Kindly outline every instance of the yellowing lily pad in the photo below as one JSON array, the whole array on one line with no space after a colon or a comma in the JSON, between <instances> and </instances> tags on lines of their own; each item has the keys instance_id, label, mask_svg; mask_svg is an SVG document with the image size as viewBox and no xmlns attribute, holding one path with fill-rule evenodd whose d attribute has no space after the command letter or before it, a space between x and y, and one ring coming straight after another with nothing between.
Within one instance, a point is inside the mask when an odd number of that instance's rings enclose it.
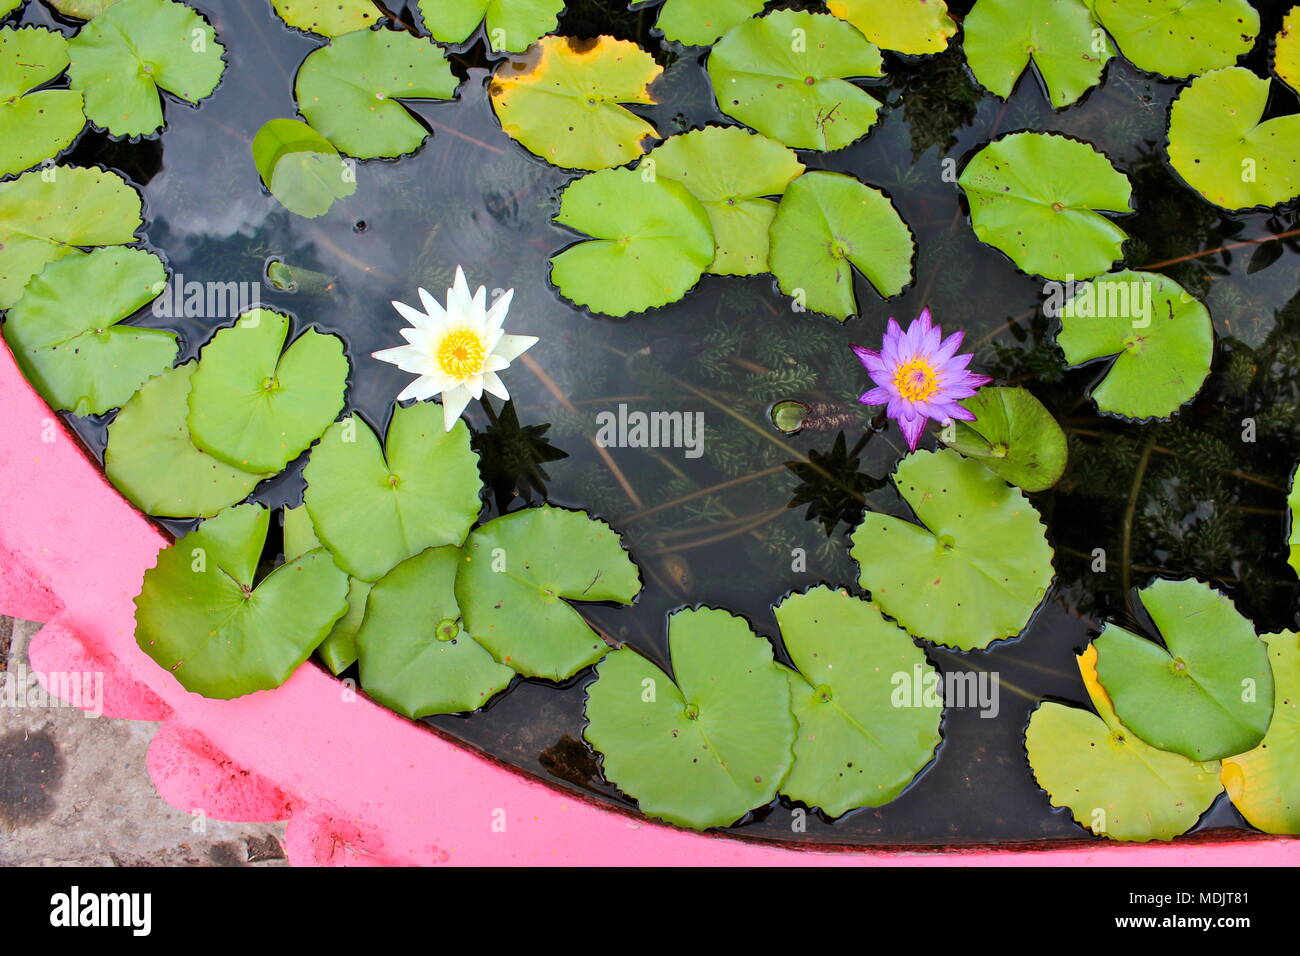
<instances>
[{"instance_id":1,"label":"yellowing lily pad","mask_svg":"<svg viewBox=\"0 0 1300 956\"><path fill-rule=\"evenodd\" d=\"M973 422L954 421L950 441L947 427L940 430L941 439L950 447L967 457L979 460L983 465L1009 482L1029 492L1043 491L1055 484L1064 472L1068 454L1065 434L1047 409L1025 388L984 386L972 397L962 400L960 404L977 416Z\"/></svg>"},{"instance_id":2,"label":"yellowing lily pad","mask_svg":"<svg viewBox=\"0 0 1300 956\"><path fill-rule=\"evenodd\" d=\"M119 0L44 0L61 14L65 16L83 20L90 20L97 16L109 7L115 4ZM14 0L13 7L20 5L24 0ZM4 3L0 1L0 8L4 7Z\"/></svg>"},{"instance_id":3,"label":"yellowing lily pad","mask_svg":"<svg viewBox=\"0 0 1300 956\"><path fill-rule=\"evenodd\" d=\"M878 47L906 54L931 54L941 52L947 48L950 38L957 32L957 26L949 14L944 0L828 0L828 8L833 15L849 22Z\"/></svg>"},{"instance_id":4,"label":"yellowing lily pad","mask_svg":"<svg viewBox=\"0 0 1300 956\"><path fill-rule=\"evenodd\" d=\"M592 40L547 36L523 56L502 64L494 74L490 87L491 102L504 132L531 152L554 165L574 169L597 170L624 164L643 155L647 141L659 136L655 127L620 104L654 104L649 87L663 72L651 56L634 43L605 36Z\"/></svg>"},{"instance_id":5,"label":"yellowing lily pad","mask_svg":"<svg viewBox=\"0 0 1300 956\"><path fill-rule=\"evenodd\" d=\"M1300 5L1296 5L1287 13L1275 41L1273 66L1274 71L1279 78L1294 90L1300 93Z\"/></svg>"},{"instance_id":6,"label":"yellowing lily pad","mask_svg":"<svg viewBox=\"0 0 1300 956\"><path fill-rule=\"evenodd\" d=\"M656 25L667 40L690 46L709 46L733 27L763 10L766 0L665 0L659 12Z\"/></svg>"},{"instance_id":7,"label":"yellowing lily pad","mask_svg":"<svg viewBox=\"0 0 1300 956\"><path fill-rule=\"evenodd\" d=\"M1114 39L1122 54L1139 69L1176 78L1185 77L1232 65L1238 57L1250 51L1259 30L1259 15L1247 0L1091 0L1094 14Z\"/></svg>"},{"instance_id":8,"label":"yellowing lily pad","mask_svg":"<svg viewBox=\"0 0 1300 956\"><path fill-rule=\"evenodd\" d=\"M57 77L69 65L67 41L61 34L41 28L0 29L0 175L19 173L69 147L85 125L81 92L53 89L31 91Z\"/></svg>"},{"instance_id":9,"label":"yellowing lily pad","mask_svg":"<svg viewBox=\"0 0 1300 956\"><path fill-rule=\"evenodd\" d=\"M334 37L368 28L380 18L379 10L372 0L272 0L276 12L285 23L293 27L327 37Z\"/></svg>"},{"instance_id":10,"label":"yellowing lily pad","mask_svg":"<svg viewBox=\"0 0 1300 956\"><path fill-rule=\"evenodd\" d=\"M538 39L556 28L559 15L565 7L565 0L418 0L421 17L435 40L457 45L468 40L482 23L488 42L494 50L516 53L524 51Z\"/></svg>"},{"instance_id":11,"label":"yellowing lily pad","mask_svg":"<svg viewBox=\"0 0 1300 956\"><path fill-rule=\"evenodd\" d=\"M252 142L253 159L263 183L286 208L299 215L310 218L318 217L328 211L336 199L351 195L356 191L355 177L347 174L347 167L332 144L309 126L297 120L272 119L259 129Z\"/></svg>"}]
</instances>

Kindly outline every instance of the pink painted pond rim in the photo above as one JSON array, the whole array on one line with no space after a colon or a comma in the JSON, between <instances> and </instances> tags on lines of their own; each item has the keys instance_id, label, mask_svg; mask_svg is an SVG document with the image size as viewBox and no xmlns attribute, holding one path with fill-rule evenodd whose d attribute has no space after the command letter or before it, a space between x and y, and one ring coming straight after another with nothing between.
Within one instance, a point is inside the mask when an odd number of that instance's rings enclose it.
<instances>
[{"instance_id":1,"label":"pink painted pond rim","mask_svg":"<svg viewBox=\"0 0 1300 956\"><path fill-rule=\"evenodd\" d=\"M1192 838L1155 846L1082 841L1052 848L897 850L794 849L727 836L690 833L643 820L559 790L453 743L352 693L319 666L303 666L284 687L231 701L212 701L188 692L135 646L132 599L166 539L107 483L100 470L23 378L7 348L0 348L0 557L0 614L47 622L31 644L31 668L42 673L103 671L105 717L162 722L148 754L149 773L161 796L179 809L237 821L286 821L286 852L297 865L970 865L1294 865L1300 862L1300 838Z\"/></svg>"}]
</instances>

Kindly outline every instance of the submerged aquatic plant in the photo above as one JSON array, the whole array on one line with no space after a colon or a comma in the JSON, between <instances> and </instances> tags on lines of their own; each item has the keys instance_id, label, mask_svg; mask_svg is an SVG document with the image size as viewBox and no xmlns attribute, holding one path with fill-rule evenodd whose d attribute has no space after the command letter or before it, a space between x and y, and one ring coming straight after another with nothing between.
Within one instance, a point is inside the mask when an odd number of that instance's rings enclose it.
<instances>
[{"instance_id":1,"label":"submerged aquatic plant","mask_svg":"<svg viewBox=\"0 0 1300 956\"><path fill-rule=\"evenodd\" d=\"M956 354L964 337L964 331L959 331L943 339L940 327L932 323L930 310L925 308L905 333L893 317L889 319L881 350L877 351L854 345L850 346L877 385L858 399L865 405L888 405L888 415L897 421L911 451L915 451L928 419L947 424L950 420L975 421L976 416L957 402L974 395L978 388L993 380L989 377L967 371L973 353Z\"/></svg>"}]
</instances>

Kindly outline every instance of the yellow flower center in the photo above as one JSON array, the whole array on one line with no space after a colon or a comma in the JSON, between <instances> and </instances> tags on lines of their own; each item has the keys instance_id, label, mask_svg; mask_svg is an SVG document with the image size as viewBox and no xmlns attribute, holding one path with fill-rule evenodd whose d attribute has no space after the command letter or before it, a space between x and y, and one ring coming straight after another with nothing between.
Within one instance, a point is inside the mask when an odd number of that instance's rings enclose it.
<instances>
[{"instance_id":1,"label":"yellow flower center","mask_svg":"<svg viewBox=\"0 0 1300 956\"><path fill-rule=\"evenodd\" d=\"M436 360L441 371L448 376L459 380L481 373L488 353L486 344L479 334L471 329L463 328L449 332L437 347Z\"/></svg>"},{"instance_id":2,"label":"yellow flower center","mask_svg":"<svg viewBox=\"0 0 1300 956\"><path fill-rule=\"evenodd\" d=\"M915 357L898 365L894 373L894 384L903 398L911 402L926 401L933 396L940 386L937 372L928 360L920 357Z\"/></svg>"}]
</instances>

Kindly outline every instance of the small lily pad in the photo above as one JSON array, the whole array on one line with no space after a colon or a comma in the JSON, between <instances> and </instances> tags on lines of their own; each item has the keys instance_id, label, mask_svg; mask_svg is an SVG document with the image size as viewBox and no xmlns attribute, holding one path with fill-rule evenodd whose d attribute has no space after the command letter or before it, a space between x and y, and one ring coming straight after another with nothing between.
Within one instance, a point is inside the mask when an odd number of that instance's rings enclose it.
<instances>
[{"instance_id":1,"label":"small lily pad","mask_svg":"<svg viewBox=\"0 0 1300 956\"><path fill-rule=\"evenodd\" d=\"M565 0L419 0L419 8L423 21L435 40L451 44L459 44L468 41L480 24L484 25L487 39L493 50L516 53L524 51L538 39L556 28L559 15L565 7Z\"/></svg>"},{"instance_id":2,"label":"small lily pad","mask_svg":"<svg viewBox=\"0 0 1300 956\"><path fill-rule=\"evenodd\" d=\"M347 579L324 549L312 551L280 566L255 585L255 575L269 526L269 511L252 503L229 508L160 552L156 566L146 571L136 606L136 641L140 648L189 690L210 698L229 699L283 684L319 644L346 609Z\"/></svg>"},{"instance_id":3,"label":"small lily pad","mask_svg":"<svg viewBox=\"0 0 1300 956\"><path fill-rule=\"evenodd\" d=\"M145 383L124 405L110 426L104 461L106 476L128 499L145 513L160 517L210 517L247 497L263 477L232 467L198 450L190 439L187 424L187 401L195 365L193 361L166 371Z\"/></svg>"},{"instance_id":4,"label":"small lily pad","mask_svg":"<svg viewBox=\"0 0 1300 956\"><path fill-rule=\"evenodd\" d=\"M1188 184L1213 203L1228 209L1278 205L1300 194L1300 113L1261 120L1269 98L1270 83L1246 69L1234 67L1199 76L1171 104L1168 151L1170 164Z\"/></svg>"},{"instance_id":5,"label":"small lily pad","mask_svg":"<svg viewBox=\"0 0 1300 956\"><path fill-rule=\"evenodd\" d=\"M793 151L765 137L737 127L711 127L672 137L650 154L643 166L653 169L656 175L682 183L704 207L709 216L716 245L715 258L706 271L720 275L756 275L768 271L769 230L778 205L765 197L781 195L804 168Z\"/></svg>"},{"instance_id":6,"label":"small lily pad","mask_svg":"<svg viewBox=\"0 0 1300 956\"><path fill-rule=\"evenodd\" d=\"M1213 355L1213 327L1207 308L1175 282L1162 275L1124 270L1095 280L1082 287L1063 308L1057 340L1070 366L1109 356L1117 356L1100 384L1093 390L1092 397L1100 410L1136 419L1167 417L1195 396L1208 375Z\"/></svg>"},{"instance_id":7,"label":"small lily pad","mask_svg":"<svg viewBox=\"0 0 1300 956\"><path fill-rule=\"evenodd\" d=\"M49 177L35 170L0 185L0 310L16 303L29 281L49 263L87 247L135 243L135 232L141 225L141 197L119 174L95 168L59 167Z\"/></svg>"},{"instance_id":8,"label":"small lily pad","mask_svg":"<svg viewBox=\"0 0 1300 956\"><path fill-rule=\"evenodd\" d=\"M271 0L276 12L284 22L290 26L326 37L335 37L370 27L380 18L379 10L372 0Z\"/></svg>"},{"instance_id":9,"label":"small lily pad","mask_svg":"<svg viewBox=\"0 0 1300 956\"><path fill-rule=\"evenodd\" d=\"M156 132L165 124L159 91L164 91L195 105L214 91L224 71L223 48L210 24L192 8L175 0L119 0L87 22L69 42L71 88L83 92L85 113L92 122L116 136L141 136Z\"/></svg>"},{"instance_id":10,"label":"small lily pad","mask_svg":"<svg viewBox=\"0 0 1300 956\"><path fill-rule=\"evenodd\" d=\"M374 582L401 561L432 546L461 545L481 510L478 456L471 450L468 429L462 420L450 431L444 431L441 406L426 402L395 408L383 449L373 431L355 415L331 425L312 452L304 473L306 483L305 502L319 540L334 554L341 567L354 577Z\"/></svg>"},{"instance_id":11,"label":"small lily pad","mask_svg":"<svg viewBox=\"0 0 1300 956\"><path fill-rule=\"evenodd\" d=\"M114 5L119 0L44 0L61 14L68 17L84 20L90 20L102 13L106 9ZM22 0L15 0L14 6L21 4ZM5 5L0 1L0 8Z\"/></svg>"},{"instance_id":12,"label":"small lily pad","mask_svg":"<svg viewBox=\"0 0 1300 956\"><path fill-rule=\"evenodd\" d=\"M963 22L963 50L977 81L1003 100L1010 96L1018 79L1032 63L1047 90L1051 105L1058 110L1075 102L1099 82L1106 64L1114 54L1114 46L1101 30L1085 0L979 0Z\"/></svg>"},{"instance_id":13,"label":"small lily pad","mask_svg":"<svg viewBox=\"0 0 1300 956\"><path fill-rule=\"evenodd\" d=\"M605 36L592 40L547 36L525 55L502 64L494 74L489 90L492 105L505 133L537 156L554 165L574 169L597 170L626 164L644 154L646 141L659 137L655 127L620 104L654 104L649 87L663 72L650 55L634 43Z\"/></svg>"},{"instance_id":14,"label":"small lily pad","mask_svg":"<svg viewBox=\"0 0 1300 956\"><path fill-rule=\"evenodd\" d=\"M766 0L665 0L657 16L656 27L667 40L690 46L708 46L736 25L763 11Z\"/></svg>"},{"instance_id":15,"label":"small lily pad","mask_svg":"<svg viewBox=\"0 0 1300 956\"><path fill-rule=\"evenodd\" d=\"M782 292L792 296L809 310L845 320L859 311L854 289L854 266L861 272L884 299L898 294L911 281L915 243L911 232L886 194L847 175L823 170L805 173L788 187L771 227L770 265Z\"/></svg>"},{"instance_id":16,"label":"small lily pad","mask_svg":"<svg viewBox=\"0 0 1300 956\"><path fill-rule=\"evenodd\" d=\"M848 80L884 76L881 52L848 23L829 15L779 9L768 15L743 22L728 32L713 48L706 64L721 111L786 146L827 151L843 148L865 135L877 119L880 101Z\"/></svg>"},{"instance_id":17,"label":"small lily pad","mask_svg":"<svg viewBox=\"0 0 1300 956\"><path fill-rule=\"evenodd\" d=\"M338 152L331 143L305 123L288 119L272 119L259 129L252 142L252 155L262 181L282 205L299 215L313 219L327 212L336 200L353 194L356 190L355 178L344 174L347 168Z\"/></svg>"},{"instance_id":18,"label":"small lily pad","mask_svg":"<svg viewBox=\"0 0 1300 956\"><path fill-rule=\"evenodd\" d=\"M306 56L295 80L295 94L300 112L312 127L343 153L358 158L393 158L416 151L430 133L403 103L409 100L451 100L459 84L441 47L426 39L403 32L380 29L347 33Z\"/></svg>"},{"instance_id":19,"label":"small lily pad","mask_svg":"<svg viewBox=\"0 0 1300 956\"><path fill-rule=\"evenodd\" d=\"M1251 825L1267 833L1300 835L1300 634L1285 631L1263 636L1268 651L1274 683L1273 715L1268 730L1258 746L1247 752L1226 758L1222 762L1222 780L1232 802Z\"/></svg>"},{"instance_id":20,"label":"small lily pad","mask_svg":"<svg viewBox=\"0 0 1300 956\"><path fill-rule=\"evenodd\" d=\"M1098 835L1121 841L1171 840L1193 827L1223 789L1218 779L1218 763L1196 763L1180 755L1151 747L1120 722L1095 673L1097 650L1091 644L1077 660L1096 713L1051 701L1042 702L1031 714L1025 740L1028 758L1037 782L1049 795L1052 805L1069 809L1077 823Z\"/></svg>"},{"instance_id":21,"label":"small lily pad","mask_svg":"<svg viewBox=\"0 0 1300 956\"><path fill-rule=\"evenodd\" d=\"M979 239L1005 253L1023 271L1052 279L1087 278L1106 272L1121 255L1126 233L1098 211L1130 213L1131 186L1126 176L1113 167L1104 155L1085 143L1050 133L1020 132L1001 137L977 152L957 180L969 201L972 224Z\"/></svg>"},{"instance_id":22,"label":"small lily pad","mask_svg":"<svg viewBox=\"0 0 1300 956\"><path fill-rule=\"evenodd\" d=\"M938 674L905 631L885 619L872 603L823 586L787 598L774 608L784 644L798 672L787 672L791 686L791 706L799 727L794 746L795 761L781 788L782 794L837 817L855 807L880 806L895 799L930 761L940 741L939 726L943 706L928 703L926 695L912 693Z\"/></svg>"},{"instance_id":23,"label":"small lily pad","mask_svg":"<svg viewBox=\"0 0 1300 956\"><path fill-rule=\"evenodd\" d=\"M960 404L978 417L973 422L953 421L952 441L944 437L945 444L967 457L975 459L1007 481L1029 492L1044 491L1060 479L1067 461L1067 442L1063 431L1047 409L1026 388L986 386ZM946 428L940 432L942 438L947 432Z\"/></svg>"},{"instance_id":24,"label":"small lily pad","mask_svg":"<svg viewBox=\"0 0 1300 956\"><path fill-rule=\"evenodd\" d=\"M71 145L85 125L81 92L53 89L35 90L59 75L69 65L67 41L61 34L41 28L0 29L0 175L15 174L59 153Z\"/></svg>"},{"instance_id":25,"label":"small lily pad","mask_svg":"<svg viewBox=\"0 0 1300 956\"><path fill-rule=\"evenodd\" d=\"M879 48L917 55L938 53L946 49L951 38L957 31L957 26L949 14L944 0L828 0L828 8L833 15L849 22Z\"/></svg>"},{"instance_id":26,"label":"small lily pad","mask_svg":"<svg viewBox=\"0 0 1300 956\"><path fill-rule=\"evenodd\" d=\"M1090 0L1094 14L1114 39L1123 55L1141 70L1176 78L1181 78L1232 65L1239 56L1249 52L1259 31L1259 15L1247 0Z\"/></svg>"},{"instance_id":27,"label":"small lily pad","mask_svg":"<svg viewBox=\"0 0 1300 956\"><path fill-rule=\"evenodd\" d=\"M523 675L562 681L604 656L609 647L568 601L630 603L641 590L639 571L622 547L619 537L609 526L582 513L544 506L516 511L486 523L469 536L455 586L465 628L501 662Z\"/></svg>"},{"instance_id":28,"label":"small lily pad","mask_svg":"<svg viewBox=\"0 0 1300 956\"><path fill-rule=\"evenodd\" d=\"M402 561L381 578L370 591L364 623L357 636L361 684L366 693L384 705L411 718L476 710L511 683L515 671L501 664L462 627L454 587L462 556L459 547L447 546L428 549Z\"/></svg>"},{"instance_id":29,"label":"small lily pad","mask_svg":"<svg viewBox=\"0 0 1300 956\"><path fill-rule=\"evenodd\" d=\"M140 249L103 248L87 254L77 253L50 264L31 282L22 298L9 311L2 331L25 375L53 408L84 416L104 413L125 403L149 378L170 367L178 352L178 341L175 332L119 324L155 298L166 282L166 269L156 255Z\"/></svg>"},{"instance_id":30,"label":"small lily pad","mask_svg":"<svg viewBox=\"0 0 1300 956\"><path fill-rule=\"evenodd\" d=\"M732 824L752 809L771 802L790 767L796 726L791 712L789 682L773 659L771 644L755 634L744 620L718 608L680 610L669 618L669 641L673 678L629 647L614 651L597 668L598 679L587 688L585 739L602 755L604 776L637 801L643 813L681 826L701 829Z\"/></svg>"},{"instance_id":31,"label":"small lily pad","mask_svg":"<svg viewBox=\"0 0 1300 956\"><path fill-rule=\"evenodd\" d=\"M316 656L323 661L333 674L339 675L358 660L359 652L357 646L357 634L364 620L371 583L349 576L348 580L347 611L334 625L330 632L316 649ZM283 537L286 560L296 558L323 546L316 537L309 514L304 506L283 509Z\"/></svg>"},{"instance_id":32,"label":"small lily pad","mask_svg":"<svg viewBox=\"0 0 1300 956\"><path fill-rule=\"evenodd\" d=\"M1300 5L1296 5L1287 13L1275 41L1273 65L1275 74L1293 90L1300 92Z\"/></svg>"},{"instance_id":33,"label":"small lily pad","mask_svg":"<svg viewBox=\"0 0 1300 956\"><path fill-rule=\"evenodd\" d=\"M852 535L851 555L860 567L859 582L876 604L914 635L928 641L965 650L986 648L991 642L1020 634L1043 599L1053 580L1052 553L1041 518L1025 496L976 461L964 458L952 450L912 453L900 461L893 480L921 524L869 511Z\"/></svg>"},{"instance_id":34,"label":"small lily pad","mask_svg":"<svg viewBox=\"0 0 1300 956\"><path fill-rule=\"evenodd\" d=\"M190 385L188 425L193 442L203 451L235 467L259 474L277 473L321 435L342 409L349 366L339 337L307 329L284 350L290 327L289 317L263 308L243 314L234 326L219 331L203 349Z\"/></svg>"},{"instance_id":35,"label":"small lily pad","mask_svg":"<svg viewBox=\"0 0 1300 956\"><path fill-rule=\"evenodd\" d=\"M715 258L715 246L709 214L683 184L663 178L643 176L639 170L619 169L598 171L574 181L565 189L555 221L595 238L572 245L551 259L551 280L566 298L595 312L616 316L643 311L678 300L696 284Z\"/></svg>"},{"instance_id":36,"label":"small lily pad","mask_svg":"<svg viewBox=\"0 0 1300 956\"><path fill-rule=\"evenodd\" d=\"M1300 466L1292 474L1292 484L1287 500L1289 512L1289 526L1290 530L1288 542L1289 554L1288 562L1294 571L1300 576Z\"/></svg>"}]
</instances>

